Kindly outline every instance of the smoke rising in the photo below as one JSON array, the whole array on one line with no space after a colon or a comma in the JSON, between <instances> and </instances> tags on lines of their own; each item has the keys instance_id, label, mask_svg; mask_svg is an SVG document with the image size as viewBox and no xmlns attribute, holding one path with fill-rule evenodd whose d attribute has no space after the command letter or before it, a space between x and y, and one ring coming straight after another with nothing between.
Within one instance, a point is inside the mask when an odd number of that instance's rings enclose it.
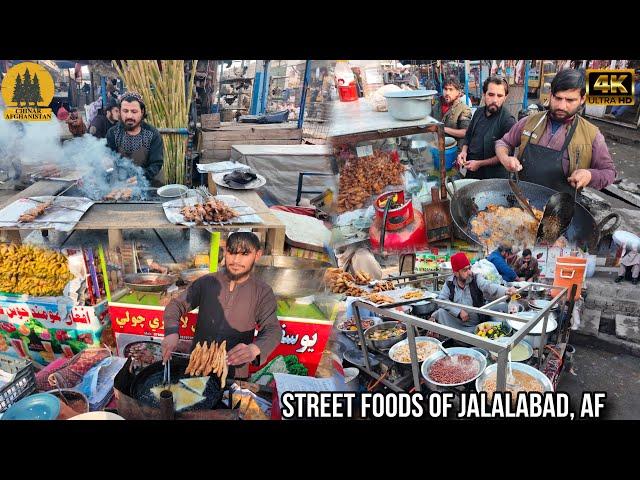
<instances>
[{"instance_id":1,"label":"smoke rising","mask_svg":"<svg viewBox=\"0 0 640 480\"><path fill-rule=\"evenodd\" d=\"M60 143L60 137L66 129L65 124L54 117L50 121L40 122L21 122L6 120L0 108L0 164L7 161L17 163L21 166L23 180L28 179L31 174L54 168L59 170L59 176L65 177L72 173L77 173L80 178L79 189L87 197L98 200L116 188L130 188L134 198L144 198L150 185L144 174L143 169L133 164L131 160L121 156L107 147L106 139L99 139L89 134ZM126 183L132 177L136 178L136 184Z\"/></svg>"}]
</instances>

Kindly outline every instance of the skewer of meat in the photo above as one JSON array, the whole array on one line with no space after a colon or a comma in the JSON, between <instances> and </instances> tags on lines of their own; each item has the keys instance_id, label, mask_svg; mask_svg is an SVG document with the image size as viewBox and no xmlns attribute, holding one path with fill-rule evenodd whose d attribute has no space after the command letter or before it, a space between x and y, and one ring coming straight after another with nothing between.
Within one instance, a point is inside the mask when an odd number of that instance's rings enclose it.
<instances>
[{"instance_id":1,"label":"skewer of meat","mask_svg":"<svg viewBox=\"0 0 640 480\"><path fill-rule=\"evenodd\" d=\"M30 209L21 215L18 219L19 222L30 222L34 221L37 217L41 216L46 210L52 206L53 202L51 201L47 201L35 207Z\"/></svg>"}]
</instances>

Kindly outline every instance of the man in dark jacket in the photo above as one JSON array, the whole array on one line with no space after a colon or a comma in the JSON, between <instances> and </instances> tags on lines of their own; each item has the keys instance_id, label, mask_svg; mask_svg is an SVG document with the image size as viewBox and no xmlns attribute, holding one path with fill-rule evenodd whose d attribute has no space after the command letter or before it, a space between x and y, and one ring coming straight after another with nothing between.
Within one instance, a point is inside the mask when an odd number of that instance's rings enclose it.
<instances>
[{"instance_id":1,"label":"man in dark jacket","mask_svg":"<svg viewBox=\"0 0 640 480\"><path fill-rule=\"evenodd\" d=\"M466 169L466 178L479 179L506 178L508 173L498 159L495 153L495 142L506 134L516 122L515 117L503 108L509 90L508 83L501 77L493 76L486 79L483 85L484 106L478 108L474 114L470 124L466 131L464 144L457 158L457 164L463 173Z\"/></svg>"},{"instance_id":2,"label":"man in dark jacket","mask_svg":"<svg viewBox=\"0 0 640 480\"><path fill-rule=\"evenodd\" d=\"M124 157L130 158L134 164L142 168L148 181L154 186L162 185L163 178L161 170L163 165L163 142L160 134L157 129L144 121L146 117L146 107L140 94L133 92L127 92L120 97L120 122L108 131L106 136L107 146Z\"/></svg>"},{"instance_id":3,"label":"man in dark jacket","mask_svg":"<svg viewBox=\"0 0 640 480\"><path fill-rule=\"evenodd\" d=\"M98 113L91 123L89 129L89 133L98 138L105 138L109 129L114 126L119 122L120 117L118 104L115 99L112 98L107 101L107 105L104 109L100 109Z\"/></svg>"}]
</instances>

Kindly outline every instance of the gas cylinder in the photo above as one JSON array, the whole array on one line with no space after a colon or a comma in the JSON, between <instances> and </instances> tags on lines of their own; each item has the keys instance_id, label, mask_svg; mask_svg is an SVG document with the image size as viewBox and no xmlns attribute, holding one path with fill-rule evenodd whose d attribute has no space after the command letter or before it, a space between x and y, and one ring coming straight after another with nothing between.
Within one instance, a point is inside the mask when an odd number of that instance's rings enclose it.
<instances>
[{"instance_id":1,"label":"gas cylinder","mask_svg":"<svg viewBox=\"0 0 640 480\"><path fill-rule=\"evenodd\" d=\"M376 212L375 219L369 230L370 244L374 250L379 250L382 231L384 213L387 201L391 202L387 215L384 232L384 250L396 252L407 251L416 251L425 247L427 243L425 222L420 212L413 207L411 198L405 200L405 191L393 191L382 194L375 200L374 207Z\"/></svg>"}]
</instances>

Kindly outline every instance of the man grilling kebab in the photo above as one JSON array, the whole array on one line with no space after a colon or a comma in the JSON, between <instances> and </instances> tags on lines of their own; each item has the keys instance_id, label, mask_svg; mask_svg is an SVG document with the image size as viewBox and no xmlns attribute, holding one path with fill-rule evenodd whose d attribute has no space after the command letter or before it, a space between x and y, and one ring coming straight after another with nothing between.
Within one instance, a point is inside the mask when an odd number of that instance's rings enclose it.
<instances>
[{"instance_id":1,"label":"man grilling kebab","mask_svg":"<svg viewBox=\"0 0 640 480\"><path fill-rule=\"evenodd\" d=\"M282 331L276 315L276 298L272 288L254 275L253 268L262 255L262 251L259 240L256 235L250 232L234 232L228 238L225 253L225 268L219 272L205 275L197 280L180 296L172 300L164 310L164 324L165 336L162 343L163 362L169 360L179 341L178 329L180 318L195 308L199 308L194 338L191 350L200 342L226 342L229 378L244 379L248 378L248 365L252 362L256 365L263 363L281 341ZM254 337L254 333L257 328L258 334Z\"/></svg>"},{"instance_id":2,"label":"man grilling kebab","mask_svg":"<svg viewBox=\"0 0 640 480\"><path fill-rule=\"evenodd\" d=\"M108 147L122 156L130 159L137 166L142 168L146 178L152 186L157 187L163 184L162 166L164 162L163 157L163 141L159 132L156 128L144 121L147 115L145 104L141 95L135 92L127 92L119 97L120 122L108 130L106 137Z\"/></svg>"}]
</instances>

